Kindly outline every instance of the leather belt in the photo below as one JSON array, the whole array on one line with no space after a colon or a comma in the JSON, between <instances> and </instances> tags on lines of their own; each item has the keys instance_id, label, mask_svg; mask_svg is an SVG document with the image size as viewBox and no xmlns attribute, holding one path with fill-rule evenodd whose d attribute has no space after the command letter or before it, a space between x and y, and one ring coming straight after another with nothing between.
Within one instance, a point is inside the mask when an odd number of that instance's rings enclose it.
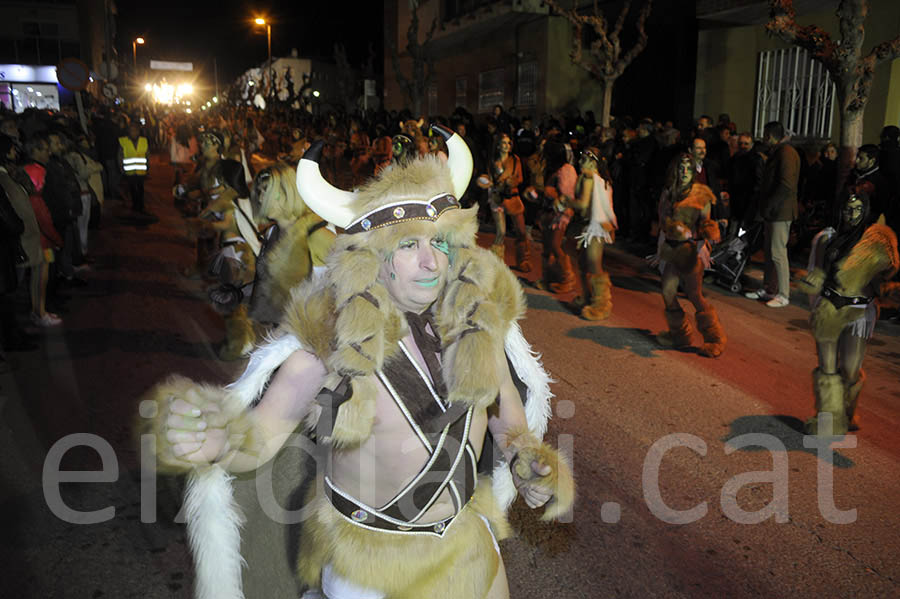
<instances>
[{"instance_id":1,"label":"leather belt","mask_svg":"<svg viewBox=\"0 0 900 599\"><path fill-rule=\"evenodd\" d=\"M419 523L403 522L379 513L376 509L361 504L334 487L330 480L326 476L324 489L327 498L334 508L352 523L362 527L389 532L415 534L427 534L440 537L446 531L456 515L451 516L437 522Z\"/></svg>"},{"instance_id":2,"label":"leather belt","mask_svg":"<svg viewBox=\"0 0 900 599\"><path fill-rule=\"evenodd\" d=\"M828 299L834 306L836 310L849 305L862 307L867 306L872 300L872 298L864 296L845 296L840 294L833 289L826 286L822 292L822 296Z\"/></svg>"}]
</instances>

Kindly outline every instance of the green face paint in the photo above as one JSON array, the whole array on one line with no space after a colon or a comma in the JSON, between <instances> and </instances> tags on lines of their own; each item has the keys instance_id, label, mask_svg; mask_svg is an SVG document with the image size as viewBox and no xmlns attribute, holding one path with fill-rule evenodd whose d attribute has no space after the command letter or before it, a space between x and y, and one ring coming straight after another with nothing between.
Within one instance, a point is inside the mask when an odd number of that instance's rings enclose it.
<instances>
[{"instance_id":1,"label":"green face paint","mask_svg":"<svg viewBox=\"0 0 900 599\"><path fill-rule=\"evenodd\" d=\"M440 280L440 277L435 277L431 279L421 280L415 281L416 284L422 287L430 288L437 286Z\"/></svg>"},{"instance_id":2,"label":"green face paint","mask_svg":"<svg viewBox=\"0 0 900 599\"><path fill-rule=\"evenodd\" d=\"M434 239L431 243L434 248L448 256L450 255L450 249L449 244L446 240L440 239Z\"/></svg>"}]
</instances>

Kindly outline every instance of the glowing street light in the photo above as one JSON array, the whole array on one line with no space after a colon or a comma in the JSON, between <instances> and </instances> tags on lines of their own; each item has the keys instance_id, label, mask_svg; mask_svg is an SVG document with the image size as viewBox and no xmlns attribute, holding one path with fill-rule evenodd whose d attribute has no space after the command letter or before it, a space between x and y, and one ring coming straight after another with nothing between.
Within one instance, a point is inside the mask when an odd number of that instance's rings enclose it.
<instances>
[{"instance_id":1,"label":"glowing street light","mask_svg":"<svg viewBox=\"0 0 900 599\"><path fill-rule=\"evenodd\" d=\"M138 37L133 40L133 64L136 71L137 67L136 62L136 46L145 44L145 39L142 37Z\"/></svg>"},{"instance_id":2,"label":"glowing street light","mask_svg":"<svg viewBox=\"0 0 900 599\"><path fill-rule=\"evenodd\" d=\"M267 71L268 69L271 82L272 77L271 68L272 64L271 41L271 23L267 22L264 18L258 17L254 20L255 24L266 27L267 37ZM270 90L274 91L274 85L270 84Z\"/></svg>"},{"instance_id":3,"label":"glowing street light","mask_svg":"<svg viewBox=\"0 0 900 599\"><path fill-rule=\"evenodd\" d=\"M144 87L145 91L149 92L152 91L153 87L151 83L147 82Z\"/></svg>"}]
</instances>

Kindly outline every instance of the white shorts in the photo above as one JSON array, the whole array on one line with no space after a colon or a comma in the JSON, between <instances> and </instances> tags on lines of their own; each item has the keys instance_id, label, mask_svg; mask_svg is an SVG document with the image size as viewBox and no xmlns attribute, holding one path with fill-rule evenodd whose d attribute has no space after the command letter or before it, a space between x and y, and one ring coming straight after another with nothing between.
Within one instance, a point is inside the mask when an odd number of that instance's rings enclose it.
<instances>
[{"instance_id":1,"label":"white shorts","mask_svg":"<svg viewBox=\"0 0 900 599\"><path fill-rule=\"evenodd\" d=\"M322 573L322 592L326 599L383 599L387 596L378 591L362 587L334 573L329 563L324 567ZM499 557L500 553L497 541L487 519L479 513L479 516L484 522L492 538L495 550ZM303 598L313 599L318 595L306 593Z\"/></svg>"}]
</instances>

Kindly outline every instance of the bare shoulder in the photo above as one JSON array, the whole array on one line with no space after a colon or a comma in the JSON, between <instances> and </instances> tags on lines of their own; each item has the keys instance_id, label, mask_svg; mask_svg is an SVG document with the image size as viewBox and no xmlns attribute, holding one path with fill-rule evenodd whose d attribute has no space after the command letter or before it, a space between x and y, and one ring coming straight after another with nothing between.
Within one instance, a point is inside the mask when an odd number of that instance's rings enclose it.
<instances>
[{"instance_id":1,"label":"bare shoulder","mask_svg":"<svg viewBox=\"0 0 900 599\"><path fill-rule=\"evenodd\" d=\"M284 379L297 380L324 379L326 372L325 364L314 354L305 350L298 350L289 355L276 374L276 379L280 378Z\"/></svg>"},{"instance_id":2,"label":"bare shoulder","mask_svg":"<svg viewBox=\"0 0 900 599\"><path fill-rule=\"evenodd\" d=\"M259 413L275 418L292 421L299 421L308 413L316 396L321 388L327 373L324 363L313 354L304 350L298 350L291 354L281 365L273 377L271 383L263 396L257 409Z\"/></svg>"}]
</instances>

